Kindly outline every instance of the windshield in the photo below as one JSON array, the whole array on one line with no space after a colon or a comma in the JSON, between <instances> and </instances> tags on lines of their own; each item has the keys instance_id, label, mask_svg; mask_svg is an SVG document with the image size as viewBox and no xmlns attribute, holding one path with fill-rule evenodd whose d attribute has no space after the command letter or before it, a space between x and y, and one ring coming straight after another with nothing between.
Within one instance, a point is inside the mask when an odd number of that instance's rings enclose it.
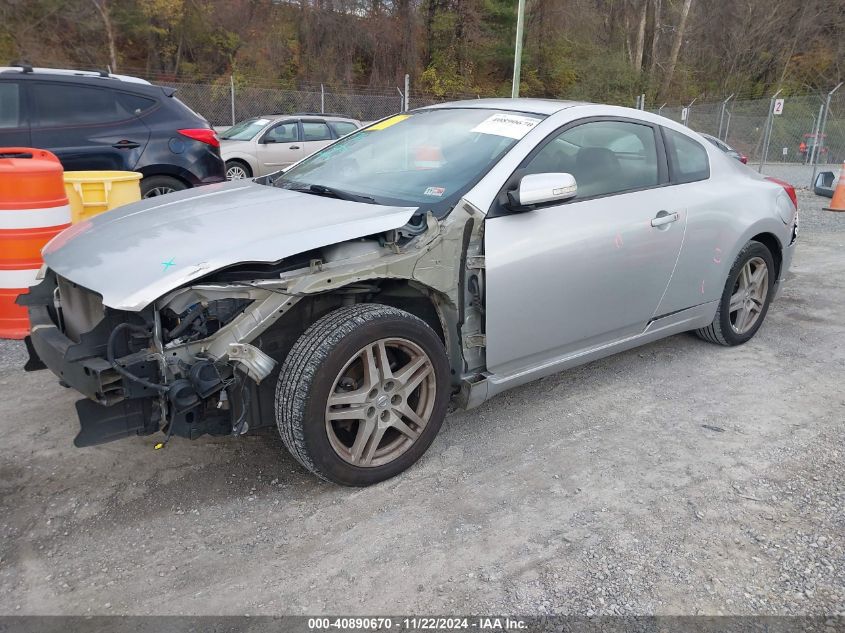
<instances>
[{"instance_id":1,"label":"windshield","mask_svg":"<svg viewBox=\"0 0 845 633\"><path fill-rule=\"evenodd\" d=\"M254 118L242 121L224 131L221 135L221 140L250 140L256 136L270 121L270 119L262 118Z\"/></svg>"},{"instance_id":2,"label":"windshield","mask_svg":"<svg viewBox=\"0 0 845 633\"><path fill-rule=\"evenodd\" d=\"M351 134L303 161L286 172L274 182L275 186L325 195L347 196L381 204L419 207L421 213L430 210L441 217L520 139L542 120L542 116L486 109L467 108L423 110L394 116Z\"/></svg>"}]
</instances>

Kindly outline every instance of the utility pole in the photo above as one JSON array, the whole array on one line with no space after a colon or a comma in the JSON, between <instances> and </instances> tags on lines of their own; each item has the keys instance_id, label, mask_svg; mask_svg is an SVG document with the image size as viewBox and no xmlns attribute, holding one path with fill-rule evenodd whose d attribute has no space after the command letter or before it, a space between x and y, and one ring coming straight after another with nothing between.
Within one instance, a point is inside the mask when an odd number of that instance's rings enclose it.
<instances>
[{"instance_id":1,"label":"utility pole","mask_svg":"<svg viewBox=\"0 0 845 633\"><path fill-rule=\"evenodd\" d=\"M517 98L519 94L521 67L521 62L523 39L524 22L525 4L525 0L519 0L518 4L517 27L516 34L515 51L513 75L512 92L512 98Z\"/></svg>"}]
</instances>

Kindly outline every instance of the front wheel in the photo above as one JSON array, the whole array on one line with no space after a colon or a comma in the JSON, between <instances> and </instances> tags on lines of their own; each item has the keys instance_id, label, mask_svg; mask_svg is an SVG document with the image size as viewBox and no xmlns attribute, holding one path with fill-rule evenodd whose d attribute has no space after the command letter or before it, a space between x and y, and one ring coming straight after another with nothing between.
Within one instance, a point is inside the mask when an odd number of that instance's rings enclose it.
<instances>
[{"instance_id":1,"label":"front wheel","mask_svg":"<svg viewBox=\"0 0 845 633\"><path fill-rule=\"evenodd\" d=\"M750 241L740 252L729 274L714 320L708 327L697 330L698 336L707 341L727 346L733 346L743 344L752 338L760 328L766 315L772 298L774 281L776 273L772 256L767 246L755 241Z\"/></svg>"},{"instance_id":2,"label":"front wheel","mask_svg":"<svg viewBox=\"0 0 845 633\"><path fill-rule=\"evenodd\" d=\"M276 420L284 443L293 456L306 468L322 478L342 485L365 486L390 478L410 467L431 444L445 417L450 395L450 370L443 344L435 332L422 320L397 308L375 304L359 304L335 310L314 323L295 343L281 369L276 391Z\"/></svg>"}]
</instances>

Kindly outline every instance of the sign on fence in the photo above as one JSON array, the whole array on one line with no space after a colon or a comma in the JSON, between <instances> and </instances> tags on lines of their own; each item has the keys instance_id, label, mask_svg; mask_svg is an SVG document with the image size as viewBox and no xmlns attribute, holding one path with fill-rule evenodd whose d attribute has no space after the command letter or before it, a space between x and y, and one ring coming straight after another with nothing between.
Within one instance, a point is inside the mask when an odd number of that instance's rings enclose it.
<instances>
[{"instance_id":1,"label":"sign on fence","mask_svg":"<svg viewBox=\"0 0 845 633\"><path fill-rule=\"evenodd\" d=\"M681 117L681 121L687 121L688 117L688 109L689 108L686 107L682 108Z\"/></svg>"},{"instance_id":2,"label":"sign on fence","mask_svg":"<svg viewBox=\"0 0 845 633\"><path fill-rule=\"evenodd\" d=\"M773 113L776 115L781 115L783 112L784 103L784 99L775 99Z\"/></svg>"}]
</instances>

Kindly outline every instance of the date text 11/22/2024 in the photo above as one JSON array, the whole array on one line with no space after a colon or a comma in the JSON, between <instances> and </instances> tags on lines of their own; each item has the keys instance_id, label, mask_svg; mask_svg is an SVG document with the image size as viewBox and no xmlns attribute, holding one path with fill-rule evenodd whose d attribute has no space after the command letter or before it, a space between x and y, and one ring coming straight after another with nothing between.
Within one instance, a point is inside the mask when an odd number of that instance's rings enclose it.
<instances>
[{"instance_id":1,"label":"date text 11/22/2024","mask_svg":"<svg viewBox=\"0 0 845 633\"><path fill-rule=\"evenodd\" d=\"M308 618L308 629L312 631L329 630L389 630L394 628L398 630L468 630L472 629L490 631L510 631L523 630L527 628L527 623L519 618L478 616L470 618L466 617L436 617L414 616L412 617L334 617Z\"/></svg>"}]
</instances>

